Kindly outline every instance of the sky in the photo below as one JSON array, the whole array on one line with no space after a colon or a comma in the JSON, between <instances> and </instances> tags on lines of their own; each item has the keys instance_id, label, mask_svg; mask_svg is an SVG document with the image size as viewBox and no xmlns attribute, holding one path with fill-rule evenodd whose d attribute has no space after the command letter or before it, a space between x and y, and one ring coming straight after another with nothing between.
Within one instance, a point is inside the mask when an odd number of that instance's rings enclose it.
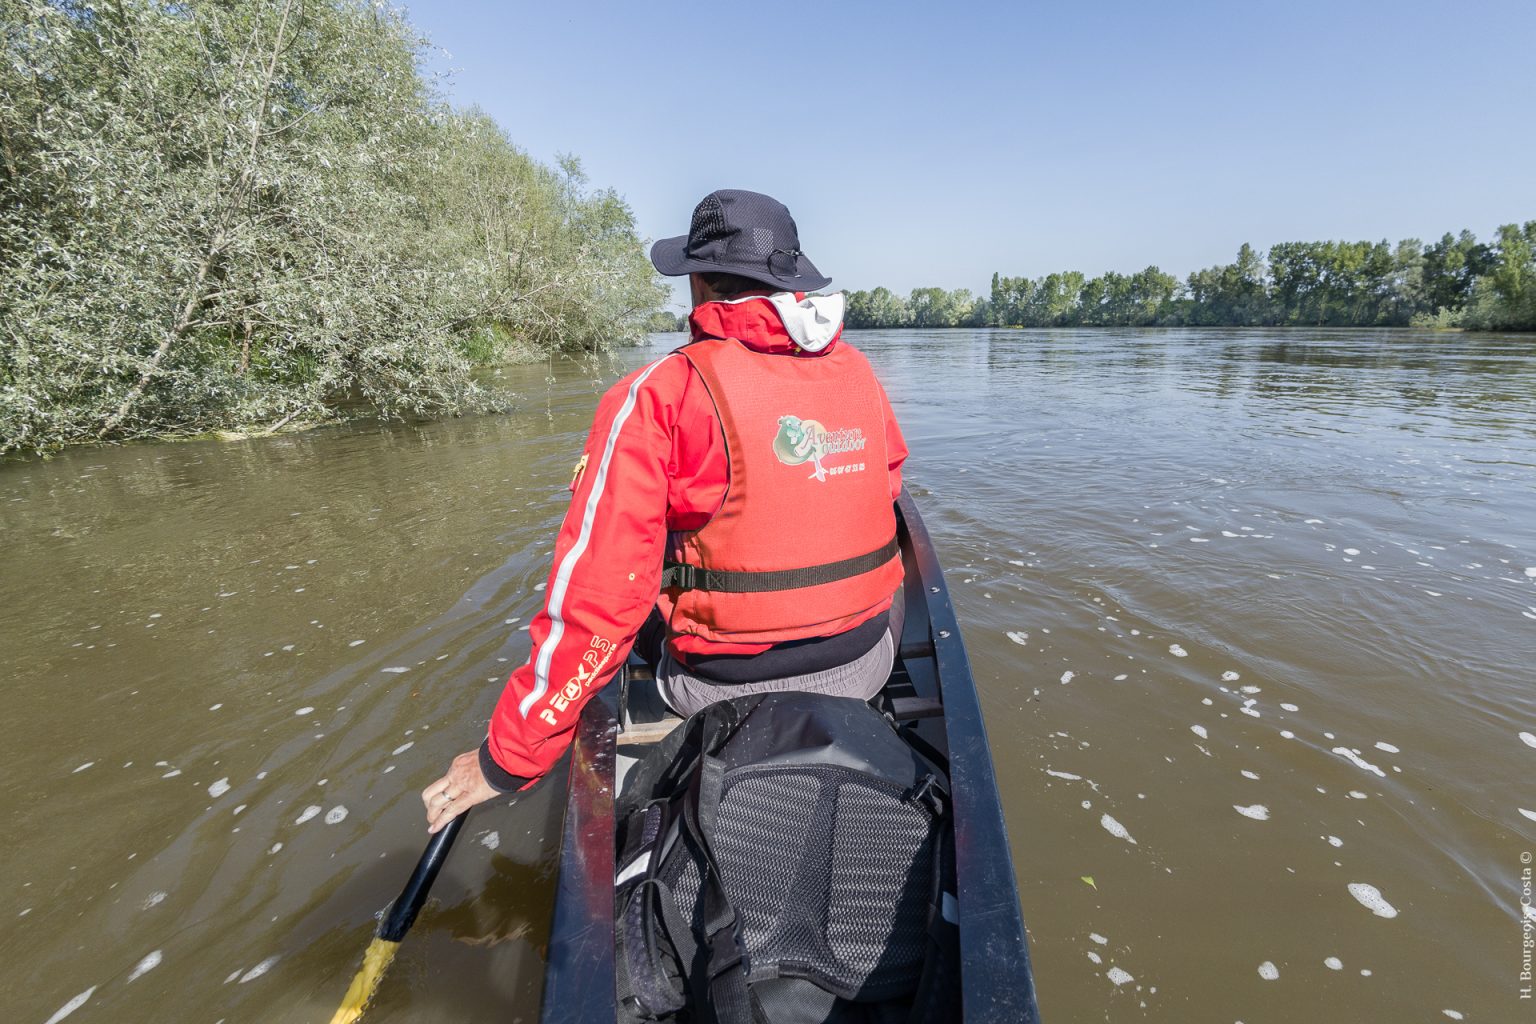
<instances>
[{"instance_id":1,"label":"sky","mask_svg":"<svg viewBox=\"0 0 1536 1024\"><path fill-rule=\"evenodd\" d=\"M839 289L963 287L984 295L993 272L1033 277L1060 270L1132 272L1152 264L1177 275L1232 259L1240 245L1326 239L1430 239L1466 227L1484 239L1501 223L1536 219L1536 76L1530 71L1536 12L1533 0L1162 3L732 3L416 0L406 11L433 46L428 69L447 74L446 95L457 106L479 106L535 159L578 156L594 187L612 188L627 201L646 240L685 233L697 200L718 187L763 191L786 203L798 223L802 248Z\"/></svg>"}]
</instances>

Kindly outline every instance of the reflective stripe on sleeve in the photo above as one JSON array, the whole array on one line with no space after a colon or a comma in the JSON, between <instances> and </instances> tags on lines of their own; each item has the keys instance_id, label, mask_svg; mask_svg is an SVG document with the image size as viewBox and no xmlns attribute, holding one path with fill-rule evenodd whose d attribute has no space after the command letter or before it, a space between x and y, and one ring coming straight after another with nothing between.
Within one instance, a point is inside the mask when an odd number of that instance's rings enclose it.
<instances>
[{"instance_id":1,"label":"reflective stripe on sleeve","mask_svg":"<svg viewBox=\"0 0 1536 1024\"><path fill-rule=\"evenodd\" d=\"M581 529L577 540L561 561L549 592L547 611L551 621L551 627L534 660L534 688L519 702L519 712L525 720L534 706L548 691L550 665L564 632L563 601L576 564L588 546L597 509L605 489L609 468L620 432L636 405L638 389L668 357L664 357L644 370L632 383L610 429L592 488L584 509Z\"/></svg>"}]
</instances>

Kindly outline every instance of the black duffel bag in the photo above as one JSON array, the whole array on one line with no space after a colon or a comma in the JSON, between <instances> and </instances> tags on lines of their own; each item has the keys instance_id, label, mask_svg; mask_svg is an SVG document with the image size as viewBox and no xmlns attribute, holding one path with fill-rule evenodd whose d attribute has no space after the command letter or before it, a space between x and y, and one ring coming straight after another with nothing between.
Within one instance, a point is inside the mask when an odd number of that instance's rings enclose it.
<instances>
[{"instance_id":1,"label":"black duffel bag","mask_svg":"<svg viewBox=\"0 0 1536 1024\"><path fill-rule=\"evenodd\" d=\"M619 808L616 902L620 1020L713 1024L890 1024L948 1020L957 1004L953 912L953 860L946 773L903 741L888 718L861 700L797 692L782 692L723 701L694 715L632 768Z\"/></svg>"}]
</instances>

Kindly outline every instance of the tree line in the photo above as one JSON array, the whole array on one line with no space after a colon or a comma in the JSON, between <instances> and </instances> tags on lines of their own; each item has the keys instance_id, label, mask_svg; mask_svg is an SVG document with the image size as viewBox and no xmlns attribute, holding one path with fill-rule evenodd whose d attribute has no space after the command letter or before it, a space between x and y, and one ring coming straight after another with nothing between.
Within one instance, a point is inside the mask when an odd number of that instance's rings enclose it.
<instances>
[{"instance_id":1,"label":"tree line","mask_svg":"<svg viewBox=\"0 0 1536 1024\"><path fill-rule=\"evenodd\" d=\"M0 71L0 450L47 450L65 443L225 428L266 428L333 415L339 399L358 399L385 416L482 408L497 401L475 381L475 365L554 350L591 351L637 339L666 296L642 251L630 210L612 191L590 189L574 158L549 168L524 154L484 113L451 109L422 67L424 44L398 10L362 0L3 0Z\"/></svg>"},{"instance_id":2,"label":"tree line","mask_svg":"<svg viewBox=\"0 0 1536 1024\"><path fill-rule=\"evenodd\" d=\"M967 289L916 288L904 297L883 287L849 293L846 321L850 327L877 328L982 326L1005 327L1112 326L1423 326L1494 330L1536 330L1536 221L1501 226L1494 241L1482 244L1466 230L1426 245L1414 238L1398 242L1293 242L1277 244L1264 253L1244 243L1233 263L1196 271L1182 281L1154 266L1129 275L1110 272L1090 279L1080 272L1053 273L1039 278L993 276L989 295L976 297Z\"/></svg>"}]
</instances>

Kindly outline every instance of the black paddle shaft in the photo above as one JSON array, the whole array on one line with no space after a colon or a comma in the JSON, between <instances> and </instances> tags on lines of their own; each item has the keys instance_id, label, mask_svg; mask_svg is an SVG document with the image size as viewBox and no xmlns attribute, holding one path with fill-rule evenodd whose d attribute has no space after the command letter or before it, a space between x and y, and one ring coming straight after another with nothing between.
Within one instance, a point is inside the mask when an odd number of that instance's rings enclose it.
<instances>
[{"instance_id":1,"label":"black paddle shaft","mask_svg":"<svg viewBox=\"0 0 1536 1024\"><path fill-rule=\"evenodd\" d=\"M376 933L377 937L386 941L400 942L412 926L427 898L430 890L445 861L453 843L466 820L468 811L459 814L430 840L401 894L389 907Z\"/></svg>"}]
</instances>

